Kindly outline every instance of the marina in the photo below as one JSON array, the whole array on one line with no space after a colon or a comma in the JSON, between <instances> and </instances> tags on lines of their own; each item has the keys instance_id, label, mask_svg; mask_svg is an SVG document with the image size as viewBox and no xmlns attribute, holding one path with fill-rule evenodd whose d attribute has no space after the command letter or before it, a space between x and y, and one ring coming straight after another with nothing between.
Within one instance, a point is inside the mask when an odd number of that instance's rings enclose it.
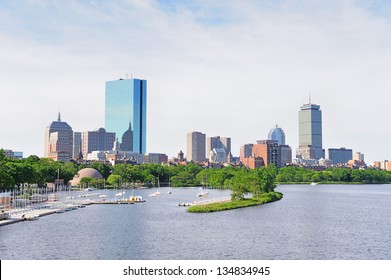
<instances>
[{"instance_id":1,"label":"marina","mask_svg":"<svg viewBox=\"0 0 391 280\"><path fill-rule=\"evenodd\" d=\"M122 191L119 196L117 192L112 198L108 198L108 195L97 192L97 189L87 188L89 189L74 191L76 190L61 191L54 193L39 195L32 195L33 199L19 199L20 196L24 196L23 191L17 195L9 193L5 194L3 192L2 197L8 197L8 203L2 209L0 215L0 226L3 226L25 221L34 221L41 217L54 214L60 214L95 204L104 205L111 205L134 204L143 203L146 201L140 196L136 196L132 195L127 198L125 196L125 191ZM120 196L124 196L123 198L117 198ZM40 198L35 200L38 196Z\"/></svg>"}]
</instances>

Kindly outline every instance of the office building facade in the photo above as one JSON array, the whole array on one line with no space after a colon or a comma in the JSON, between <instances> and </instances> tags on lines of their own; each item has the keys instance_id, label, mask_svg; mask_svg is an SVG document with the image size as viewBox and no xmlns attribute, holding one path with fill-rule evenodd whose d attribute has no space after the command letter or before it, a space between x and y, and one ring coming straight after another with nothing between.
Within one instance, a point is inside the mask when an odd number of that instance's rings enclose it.
<instances>
[{"instance_id":1,"label":"office building facade","mask_svg":"<svg viewBox=\"0 0 391 280\"><path fill-rule=\"evenodd\" d=\"M211 162L227 162L228 160L228 156L231 152L231 138L225 137L216 136L214 137L209 137L208 136L206 145L207 147L206 154Z\"/></svg>"},{"instance_id":2,"label":"office building facade","mask_svg":"<svg viewBox=\"0 0 391 280\"><path fill-rule=\"evenodd\" d=\"M108 151L113 149L115 141L116 141L116 134L113 132L106 132L105 128L101 128L95 131L86 131L82 132L82 150L83 158L86 159L88 154L94 151Z\"/></svg>"},{"instance_id":3,"label":"office building facade","mask_svg":"<svg viewBox=\"0 0 391 280\"><path fill-rule=\"evenodd\" d=\"M127 146L131 142L133 152L144 154L146 153L146 121L147 99L147 84L146 80L134 79L119 79L121 80L108 81L106 82L105 107L105 126L106 130L116 133L117 137L122 140L125 133L125 139L128 139L129 135L132 135L133 141L127 141ZM128 130L131 129L131 134Z\"/></svg>"},{"instance_id":4,"label":"office building facade","mask_svg":"<svg viewBox=\"0 0 391 280\"><path fill-rule=\"evenodd\" d=\"M280 145L281 151L281 166L284 166L288 164L292 163L292 150L290 146L288 145Z\"/></svg>"},{"instance_id":5,"label":"office building facade","mask_svg":"<svg viewBox=\"0 0 391 280\"><path fill-rule=\"evenodd\" d=\"M204 162L206 159L206 135L200 132L189 132L187 135L187 161L200 162Z\"/></svg>"},{"instance_id":6,"label":"office building facade","mask_svg":"<svg viewBox=\"0 0 391 280\"><path fill-rule=\"evenodd\" d=\"M332 164L345 164L349 162L349 161L353 159L353 153L352 149L341 148L337 149L333 148L328 148L329 158L332 162Z\"/></svg>"},{"instance_id":7,"label":"office building facade","mask_svg":"<svg viewBox=\"0 0 391 280\"><path fill-rule=\"evenodd\" d=\"M240 149L240 161L243 162L244 162L245 157L246 158L250 158L252 155L252 148L254 144L244 144L246 145L242 145Z\"/></svg>"},{"instance_id":8,"label":"office building facade","mask_svg":"<svg viewBox=\"0 0 391 280\"><path fill-rule=\"evenodd\" d=\"M74 132L73 135L73 154L72 158L76 160L82 157L82 133L80 132Z\"/></svg>"},{"instance_id":9,"label":"office building facade","mask_svg":"<svg viewBox=\"0 0 391 280\"><path fill-rule=\"evenodd\" d=\"M23 152L10 150L11 149L3 149L3 153L6 158L17 159L23 159Z\"/></svg>"},{"instance_id":10,"label":"office building facade","mask_svg":"<svg viewBox=\"0 0 391 280\"><path fill-rule=\"evenodd\" d=\"M364 158L364 154L363 154L359 152L355 152L354 154L353 152L353 160L360 161L364 162L365 161Z\"/></svg>"},{"instance_id":11,"label":"office building facade","mask_svg":"<svg viewBox=\"0 0 391 280\"><path fill-rule=\"evenodd\" d=\"M261 166L267 166L271 164L275 165L277 167L281 167L282 165L281 151L282 149L277 140L261 140L254 144L249 144L242 146L241 151L241 161L243 164L251 169L258 168ZM246 147L247 149L251 148L251 155L249 151L245 151ZM290 146L283 145L285 148Z\"/></svg>"},{"instance_id":12,"label":"office building facade","mask_svg":"<svg viewBox=\"0 0 391 280\"><path fill-rule=\"evenodd\" d=\"M324 149L322 147L322 112L319 105L316 105L309 102L309 104L305 104L300 108L299 115L299 148L297 149L296 156L303 159L315 159L317 160L325 157Z\"/></svg>"}]
</instances>

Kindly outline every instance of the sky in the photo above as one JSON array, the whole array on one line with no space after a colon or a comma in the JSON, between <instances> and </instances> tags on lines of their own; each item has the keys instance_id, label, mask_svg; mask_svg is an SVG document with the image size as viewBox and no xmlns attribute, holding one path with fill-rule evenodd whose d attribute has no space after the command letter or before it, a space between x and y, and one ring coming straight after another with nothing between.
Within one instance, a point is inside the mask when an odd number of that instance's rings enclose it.
<instances>
[{"instance_id":1,"label":"sky","mask_svg":"<svg viewBox=\"0 0 391 280\"><path fill-rule=\"evenodd\" d=\"M3 0L0 5L0 147L24 152L24 157L33 154L43 157L44 129L61 113L61 117L76 131L93 130L104 126L105 81L129 77L147 79L147 152L167 153L172 158L182 149L186 154L186 133L199 130L209 136L232 137L232 154L238 156L241 145L267 139L268 131L277 124L285 131L287 144L291 146L294 154L298 144L298 112L301 106L309 100L321 106L323 121L323 145L324 149L345 147L364 154L367 164L377 160L391 159L389 117L391 98L391 3L387 1L320 0L316 1L294 0L289 1L279 0L225 0L217 1L188 0L184 1L130 0L105 1Z\"/></svg>"}]
</instances>

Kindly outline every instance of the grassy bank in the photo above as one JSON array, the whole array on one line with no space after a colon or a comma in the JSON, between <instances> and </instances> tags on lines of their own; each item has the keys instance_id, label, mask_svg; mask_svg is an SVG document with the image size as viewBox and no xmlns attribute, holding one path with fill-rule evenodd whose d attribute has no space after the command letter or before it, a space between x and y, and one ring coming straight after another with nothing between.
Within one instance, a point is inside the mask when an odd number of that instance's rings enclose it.
<instances>
[{"instance_id":1,"label":"grassy bank","mask_svg":"<svg viewBox=\"0 0 391 280\"><path fill-rule=\"evenodd\" d=\"M260 195L258 198L248 198L240 200L236 200L228 202L210 203L212 204L193 206L189 207L187 211L193 213L205 213L221 211L229 210L246 207L254 206L272 202L279 200L283 197L283 194L278 192L271 192Z\"/></svg>"}]
</instances>

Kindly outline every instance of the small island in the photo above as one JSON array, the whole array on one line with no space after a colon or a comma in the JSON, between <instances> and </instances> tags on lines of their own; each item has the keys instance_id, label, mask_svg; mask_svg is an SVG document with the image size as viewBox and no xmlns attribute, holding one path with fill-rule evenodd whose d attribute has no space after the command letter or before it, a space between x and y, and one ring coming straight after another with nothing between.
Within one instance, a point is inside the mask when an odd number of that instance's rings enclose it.
<instances>
[{"instance_id":1,"label":"small island","mask_svg":"<svg viewBox=\"0 0 391 280\"><path fill-rule=\"evenodd\" d=\"M273 192L275 191L261 194L257 197L238 199L233 200L226 202L219 202L201 205L196 205L189 207L187 211L191 213L205 213L221 211L230 210L240 208L260 205L280 200L283 196L283 194L279 192Z\"/></svg>"},{"instance_id":2,"label":"small island","mask_svg":"<svg viewBox=\"0 0 391 280\"><path fill-rule=\"evenodd\" d=\"M187 211L193 213L205 213L228 210L265 204L279 200L283 197L282 193L274 192L276 186L275 177L269 169L265 168L260 168L253 170L247 170L243 169L235 174L225 181L225 185L232 191L231 196L231 201L218 202L200 205L191 206ZM252 194L252 197L248 198L248 194Z\"/></svg>"}]
</instances>

